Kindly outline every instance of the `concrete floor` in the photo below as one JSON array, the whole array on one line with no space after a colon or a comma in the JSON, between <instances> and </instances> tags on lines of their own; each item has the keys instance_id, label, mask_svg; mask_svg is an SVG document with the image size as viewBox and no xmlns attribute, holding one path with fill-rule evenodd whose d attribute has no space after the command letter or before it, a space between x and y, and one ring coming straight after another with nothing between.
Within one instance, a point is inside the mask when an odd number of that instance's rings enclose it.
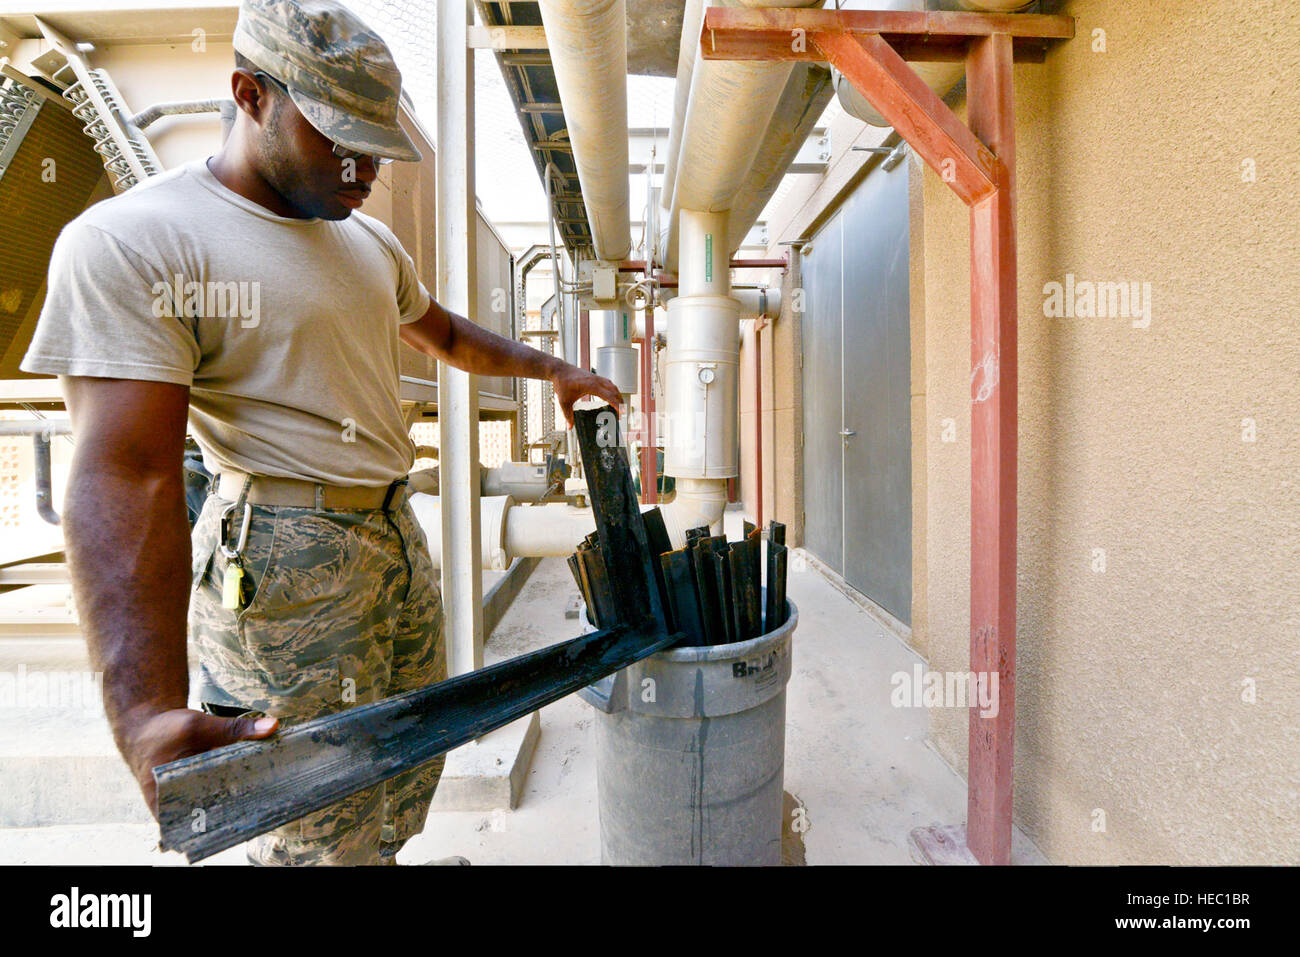
<instances>
[{"instance_id":1,"label":"concrete floor","mask_svg":"<svg viewBox=\"0 0 1300 957\"><path fill-rule=\"evenodd\" d=\"M788 690L785 789L802 809L804 855L808 864L911 864L907 836L915 826L964 822L966 784L927 743L928 713L923 709L892 708L889 703L890 676L924 661L811 566L794 565L787 589L801 616L794 638L794 670ZM438 811L431 814L424 832L411 840L398 858L401 863L416 864L456 853L476 864L597 864L600 856L592 709L573 695L541 710L541 734L522 801L516 809L487 812ZM0 828L0 864L97 863L184 864L182 856L156 851L157 830L150 822ZM543 560L484 648L488 663L577 635L579 622L564 618L564 606L577 590L562 559ZM1037 849L1017 829L1012 860L1022 865L1047 863ZM242 850L235 847L204 863L243 864ZM739 538L739 514L727 513L729 537ZM21 750L31 755L30 737Z\"/></svg>"}]
</instances>

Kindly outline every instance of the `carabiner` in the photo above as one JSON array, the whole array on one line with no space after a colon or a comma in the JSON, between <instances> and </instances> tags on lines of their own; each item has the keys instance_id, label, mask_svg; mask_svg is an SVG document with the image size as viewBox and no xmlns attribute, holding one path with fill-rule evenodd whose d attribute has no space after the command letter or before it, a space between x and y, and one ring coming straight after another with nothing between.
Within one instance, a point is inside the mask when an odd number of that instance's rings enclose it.
<instances>
[{"instance_id":1,"label":"carabiner","mask_svg":"<svg viewBox=\"0 0 1300 957\"><path fill-rule=\"evenodd\" d=\"M229 519L231 513L239 503L233 501L225 507L220 517L220 533L219 548L223 556L229 560L236 558L242 553L245 547L251 519L251 506L246 500L243 504L244 511L238 539L235 549L229 548L226 544L229 538Z\"/></svg>"}]
</instances>

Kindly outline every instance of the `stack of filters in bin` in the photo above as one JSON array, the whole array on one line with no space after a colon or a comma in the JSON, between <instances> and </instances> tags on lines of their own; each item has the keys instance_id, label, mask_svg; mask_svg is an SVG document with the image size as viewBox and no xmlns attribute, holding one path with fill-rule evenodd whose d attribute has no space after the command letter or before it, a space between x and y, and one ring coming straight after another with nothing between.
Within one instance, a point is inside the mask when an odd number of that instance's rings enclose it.
<instances>
[{"instance_id":1,"label":"stack of filters in bin","mask_svg":"<svg viewBox=\"0 0 1300 957\"><path fill-rule=\"evenodd\" d=\"M788 563L784 524L773 521L769 524L765 577L762 568L762 530L745 521L743 540L730 543L724 535L711 536L708 525L687 530L685 548L673 550L660 509L654 508L642 513L648 544L654 560L654 571L670 633L677 632L685 636L676 646L711 646L745 641L770 632L784 624L787 615L786 586ZM601 629L611 627L621 619L610 585L606 562L595 533L590 534L567 561L582 594L592 623Z\"/></svg>"}]
</instances>

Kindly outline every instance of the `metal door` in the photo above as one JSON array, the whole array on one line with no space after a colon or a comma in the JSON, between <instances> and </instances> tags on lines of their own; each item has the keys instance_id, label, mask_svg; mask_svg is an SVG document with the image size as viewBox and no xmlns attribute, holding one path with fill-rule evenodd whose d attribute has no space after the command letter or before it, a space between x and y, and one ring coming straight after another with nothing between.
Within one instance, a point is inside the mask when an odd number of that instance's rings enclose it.
<instances>
[{"instance_id":1,"label":"metal door","mask_svg":"<svg viewBox=\"0 0 1300 957\"><path fill-rule=\"evenodd\" d=\"M804 248L801 266L805 310L802 317L804 477L805 547L840 574L843 570L843 445L839 432L842 427L842 279L841 214L837 214Z\"/></svg>"},{"instance_id":2,"label":"metal door","mask_svg":"<svg viewBox=\"0 0 1300 957\"><path fill-rule=\"evenodd\" d=\"M908 164L889 171L876 167L804 250L803 267L804 497L806 547L853 586L900 620L910 624L911 580L910 344Z\"/></svg>"},{"instance_id":3,"label":"metal door","mask_svg":"<svg viewBox=\"0 0 1300 957\"><path fill-rule=\"evenodd\" d=\"M844 420L844 579L904 623L910 623L911 583L910 339L908 162L891 169L875 168L849 198L843 213Z\"/></svg>"}]
</instances>

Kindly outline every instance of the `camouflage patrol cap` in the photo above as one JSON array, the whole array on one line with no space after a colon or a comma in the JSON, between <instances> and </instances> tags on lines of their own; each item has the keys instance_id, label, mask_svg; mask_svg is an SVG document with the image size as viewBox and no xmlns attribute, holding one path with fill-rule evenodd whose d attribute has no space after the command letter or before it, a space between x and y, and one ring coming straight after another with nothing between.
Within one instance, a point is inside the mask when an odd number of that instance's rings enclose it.
<instances>
[{"instance_id":1,"label":"camouflage patrol cap","mask_svg":"<svg viewBox=\"0 0 1300 957\"><path fill-rule=\"evenodd\" d=\"M397 122L402 77L384 41L358 17L336 0L242 0L233 39L234 49L287 87L294 103L313 127L337 144L362 153L416 162L423 157Z\"/></svg>"}]
</instances>

